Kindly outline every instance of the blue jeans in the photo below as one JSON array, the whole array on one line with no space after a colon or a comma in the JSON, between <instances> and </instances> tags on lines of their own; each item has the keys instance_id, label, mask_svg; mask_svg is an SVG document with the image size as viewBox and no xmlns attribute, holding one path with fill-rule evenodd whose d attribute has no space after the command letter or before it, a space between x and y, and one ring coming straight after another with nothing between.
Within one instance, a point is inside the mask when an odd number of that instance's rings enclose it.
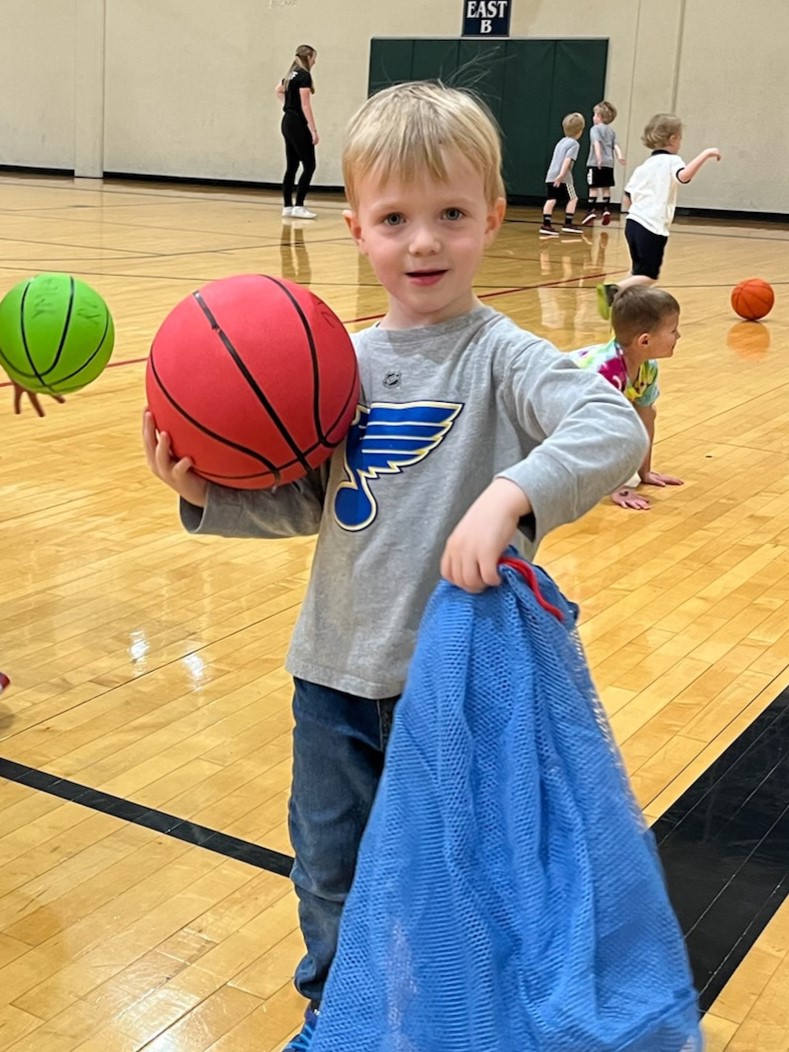
<instances>
[{"instance_id":1,"label":"blue jeans","mask_svg":"<svg viewBox=\"0 0 789 1052\"><path fill-rule=\"evenodd\" d=\"M336 950L342 910L352 884L359 847L383 770L385 751L389 739L397 697L373 701L296 679L293 706L295 721L293 740L293 778L289 811L289 829L296 860L291 875L299 901L299 920L307 951L295 972L296 989L306 998L319 1004Z\"/></svg>"}]
</instances>

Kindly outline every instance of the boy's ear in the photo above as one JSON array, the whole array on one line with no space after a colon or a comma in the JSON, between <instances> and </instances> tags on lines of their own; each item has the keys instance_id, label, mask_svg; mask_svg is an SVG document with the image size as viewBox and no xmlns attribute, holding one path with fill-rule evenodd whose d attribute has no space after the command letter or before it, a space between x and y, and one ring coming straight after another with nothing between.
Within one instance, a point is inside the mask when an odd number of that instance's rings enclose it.
<instances>
[{"instance_id":1,"label":"boy's ear","mask_svg":"<svg viewBox=\"0 0 789 1052\"><path fill-rule=\"evenodd\" d=\"M366 254L366 251L363 240L362 228L357 216L356 212L351 209L344 209L343 216L349 231L359 250L362 254Z\"/></svg>"},{"instance_id":2,"label":"boy's ear","mask_svg":"<svg viewBox=\"0 0 789 1052\"><path fill-rule=\"evenodd\" d=\"M492 207L489 209L485 234L485 245L488 246L493 242L501 227L506 210L506 199L502 197L496 199Z\"/></svg>"}]
</instances>

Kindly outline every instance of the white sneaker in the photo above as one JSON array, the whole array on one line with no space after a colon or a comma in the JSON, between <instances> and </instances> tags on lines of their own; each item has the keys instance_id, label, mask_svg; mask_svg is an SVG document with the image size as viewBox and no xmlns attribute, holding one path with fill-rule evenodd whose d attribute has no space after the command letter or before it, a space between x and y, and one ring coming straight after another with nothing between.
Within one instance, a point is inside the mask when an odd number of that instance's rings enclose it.
<instances>
[{"instance_id":1,"label":"white sneaker","mask_svg":"<svg viewBox=\"0 0 789 1052\"><path fill-rule=\"evenodd\" d=\"M293 206L287 207L283 207L281 214L283 218L286 217L292 217L294 210Z\"/></svg>"},{"instance_id":2,"label":"white sneaker","mask_svg":"<svg viewBox=\"0 0 789 1052\"><path fill-rule=\"evenodd\" d=\"M303 206L294 206L291 211L291 215L293 218L306 219L313 219L317 218L317 213L311 211Z\"/></svg>"}]
</instances>

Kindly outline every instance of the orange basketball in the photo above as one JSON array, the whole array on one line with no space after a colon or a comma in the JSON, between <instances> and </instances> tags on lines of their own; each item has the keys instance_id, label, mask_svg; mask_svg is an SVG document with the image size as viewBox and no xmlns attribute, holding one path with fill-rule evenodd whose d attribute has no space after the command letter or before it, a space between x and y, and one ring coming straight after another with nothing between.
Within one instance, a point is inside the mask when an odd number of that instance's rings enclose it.
<instances>
[{"instance_id":1,"label":"orange basketball","mask_svg":"<svg viewBox=\"0 0 789 1052\"><path fill-rule=\"evenodd\" d=\"M767 282L757 278L741 281L733 290L731 296L731 303L735 313L745 320L755 321L765 317L773 307L775 297L773 289Z\"/></svg>"}]
</instances>

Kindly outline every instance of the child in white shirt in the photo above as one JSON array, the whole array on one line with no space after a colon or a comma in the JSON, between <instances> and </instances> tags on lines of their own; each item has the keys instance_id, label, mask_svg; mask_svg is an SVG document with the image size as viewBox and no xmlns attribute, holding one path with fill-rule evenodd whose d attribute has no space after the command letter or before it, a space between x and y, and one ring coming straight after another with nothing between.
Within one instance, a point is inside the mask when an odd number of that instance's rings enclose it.
<instances>
[{"instance_id":1,"label":"child in white shirt","mask_svg":"<svg viewBox=\"0 0 789 1052\"><path fill-rule=\"evenodd\" d=\"M608 320L616 291L638 284L650 285L655 283L659 276L670 226L674 215L679 184L689 184L703 164L710 159L720 160L721 153L716 147L707 148L686 165L678 154L682 139L682 122L677 116L657 113L647 124L642 141L652 152L651 156L634 171L625 189L623 205L629 212L624 231L632 261L630 275L618 284L602 284L597 286L598 304L601 315Z\"/></svg>"}]
</instances>

